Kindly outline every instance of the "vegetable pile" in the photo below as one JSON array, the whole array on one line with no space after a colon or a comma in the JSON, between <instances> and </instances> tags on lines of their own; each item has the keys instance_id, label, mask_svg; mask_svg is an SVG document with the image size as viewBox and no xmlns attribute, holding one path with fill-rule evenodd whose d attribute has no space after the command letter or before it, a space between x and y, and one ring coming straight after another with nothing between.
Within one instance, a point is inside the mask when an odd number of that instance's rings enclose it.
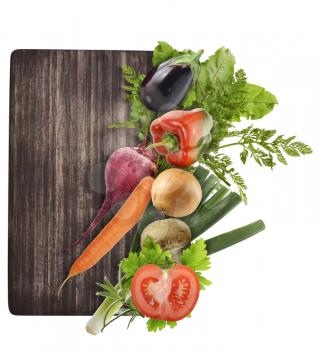
<instances>
[{"instance_id":1,"label":"vegetable pile","mask_svg":"<svg viewBox=\"0 0 318 350\"><path fill-rule=\"evenodd\" d=\"M211 133L211 141L205 153L197 158L198 162L205 165L227 185L235 184L244 201L247 202L246 185L239 173L233 168L231 158L223 152L227 147L237 147L240 151L240 159L244 165L250 158L263 167L274 168L278 162L287 165L286 156L297 157L312 153L311 147L302 142L295 140L295 136L287 137L282 134L277 135L276 130L268 130L250 125L246 128L240 129L239 124L243 119L257 121L272 111L278 102L275 96L262 87L248 82L246 74L242 68L235 71L235 59L230 50L222 47L203 62L199 63L197 58L198 71L192 79L192 83L184 99L174 107L188 111L198 108L202 108L213 117L214 124ZM143 140L148 137L150 123L159 116L144 105L140 94L140 90L144 80L149 78L142 73L137 71L132 67L125 65L122 70L127 84L124 88L128 93L128 101L130 105L130 120L112 125L112 127L123 127L136 128L139 139ZM174 69L184 69L184 65L175 64L174 60L181 57L195 55L191 50L178 51L165 42L160 42L154 50L152 63L157 70L166 69L167 65ZM164 88L161 93L165 94L170 91L169 97L173 98L176 87L168 76L161 84Z\"/></svg>"},{"instance_id":2,"label":"vegetable pile","mask_svg":"<svg viewBox=\"0 0 318 350\"><path fill-rule=\"evenodd\" d=\"M255 128L252 124L240 130L239 124L242 119L255 120L262 118L271 111L277 103L275 96L261 87L247 82L246 73L241 69L234 71L235 60L229 49L221 48L203 62L199 61L204 51L194 52L190 50L178 51L165 42L159 42L153 53L153 69L145 75L128 66L123 66L123 74L128 85L124 87L130 107L129 120L109 126L134 128L141 143L138 147L125 147L114 152L110 157L105 168L106 197L100 211L81 237L72 246L78 243L91 234L114 203L126 200L115 215L84 250L74 263L60 289L68 279L91 268L110 251L133 227L137 226L128 257L122 259L119 263L117 284L113 285L106 277L103 283L96 283L103 289L96 294L105 298L85 327L90 334L97 334L119 317L129 316L128 327L137 316L146 319L148 331L163 330L166 326L175 327L178 321L188 317L193 313L201 291L212 283L202 273L211 267L210 255L253 236L265 228L262 219L206 240L197 238L224 217L242 201L247 203L245 182L232 165L231 159L222 150L234 146L241 148L240 158L244 165L251 158L261 166L273 168L277 161L287 165L285 155L296 157L312 153L311 147L293 137L276 136L276 131ZM229 190L231 182L237 186L239 194Z\"/></svg>"}]
</instances>

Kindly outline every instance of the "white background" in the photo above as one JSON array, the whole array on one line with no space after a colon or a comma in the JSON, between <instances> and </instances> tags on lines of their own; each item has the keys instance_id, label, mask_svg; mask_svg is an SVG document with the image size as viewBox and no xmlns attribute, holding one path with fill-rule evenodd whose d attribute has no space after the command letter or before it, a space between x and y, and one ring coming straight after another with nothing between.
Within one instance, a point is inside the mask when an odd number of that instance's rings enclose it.
<instances>
[{"instance_id":1,"label":"white background","mask_svg":"<svg viewBox=\"0 0 318 350\"><path fill-rule=\"evenodd\" d=\"M318 28L315 1L190 1L104 1L29 1L1 1L0 18L0 133L1 166L0 197L1 233L0 256L1 287L0 292L1 348L20 349L57 349L64 348L89 349L107 348L170 349L177 346L186 349L212 348L219 350L317 349L318 303L318 289L317 166L318 142L317 133L318 57L317 36ZM249 163L246 167L236 162L248 184L249 206L241 205L205 236L223 232L261 217L268 227L265 232L245 242L212 256L212 268L208 275L213 281L213 286L201 296L192 318L181 322L175 329L148 335L142 320L137 320L127 332L125 320L116 322L100 336L92 337L85 332L86 317L19 317L10 315L7 306L7 203L9 88L9 61L11 51L18 48L95 49L152 49L158 40L166 40L178 48L204 49L208 54L223 45L229 47L236 56L237 66L245 68L250 81L264 86L278 97L279 105L272 114L254 125L277 129L289 135L296 134L316 150L315 154L299 159L291 159L288 167L280 166L272 172Z\"/></svg>"}]
</instances>

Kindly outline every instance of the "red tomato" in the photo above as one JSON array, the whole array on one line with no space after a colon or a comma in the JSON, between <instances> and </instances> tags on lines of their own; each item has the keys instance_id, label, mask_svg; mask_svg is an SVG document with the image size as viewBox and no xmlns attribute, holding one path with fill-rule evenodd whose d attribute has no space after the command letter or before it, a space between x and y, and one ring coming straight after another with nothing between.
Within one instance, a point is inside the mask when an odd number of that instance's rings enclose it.
<instances>
[{"instance_id":1,"label":"red tomato","mask_svg":"<svg viewBox=\"0 0 318 350\"><path fill-rule=\"evenodd\" d=\"M164 270L157 266L148 264L142 267L137 271L132 280L131 288L132 300L139 311L146 316L155 319L170 321L177 321L189 315L195 306L198 299L200 290L198 277L193 270L183 265L175 265L168 270Z\"/></svg>"}]
</instances>

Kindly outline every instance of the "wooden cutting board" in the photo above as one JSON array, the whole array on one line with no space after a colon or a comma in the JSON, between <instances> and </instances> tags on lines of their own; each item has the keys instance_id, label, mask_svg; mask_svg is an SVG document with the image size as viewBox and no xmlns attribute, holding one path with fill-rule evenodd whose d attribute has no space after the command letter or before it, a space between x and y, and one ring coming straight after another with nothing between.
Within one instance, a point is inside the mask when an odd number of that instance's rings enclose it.
<instances>
[{"instance_id":1,"label":"wooden cutting board","mask_svg":"<svg viewBox=\"0 0 318 350\"><path fill-rule=\"evenodd\" d=\"M18 315L91 315L101 302L101 298L96 296L97 287L95 283L102 280L105 274L115 283L118 262L127 254L132 236L132 232L92 269L69 281L65 286L58 301L57 290L73 262L90 240L80 245L68 255L61 251L82 233L97 212L103 201L103 167L109 155L119 147L137 145L134 131L125 129L107 129L107 125L128 117L128 107L122 87L124 83L120 67L126 63L143 72L147 72L151 66L151 52L131 51L26 50L13 51L11 59L10 89L9 214L9 305L11 313ZM91 238L99 232L97 228Z\"/></svg>"}]
</instances>

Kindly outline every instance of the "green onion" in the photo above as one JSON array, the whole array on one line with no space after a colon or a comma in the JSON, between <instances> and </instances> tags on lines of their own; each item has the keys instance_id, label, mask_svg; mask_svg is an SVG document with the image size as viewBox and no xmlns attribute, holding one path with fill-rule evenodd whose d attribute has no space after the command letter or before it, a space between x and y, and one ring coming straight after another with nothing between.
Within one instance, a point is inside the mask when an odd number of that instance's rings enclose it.
<instances>
[{"instance_id":1,"label":"green onion","mask_svg":"<svg viewBox=\"0 0 318 350\"><path fill-rule=\"evenodd\" d=\"M207 180L203 183L202 196L202 202L204 203L208 197L211 193L212 190L214 189L218 182L218 178L216 176L212 175L210 176L209 176Z\"/></svg>"},{"instance_id":2,"label":"green onion","mask_svg":"<svg viewBox=\"0 0 318 350\"><path fill-rule=\"evenodd\" d=\"M193 174L197 179L200 183L201 185L204 182L210 173L210 171L206 168L205 168L200 165L194 170Z\"/></svg>"},{"instance_id":3,"label":"green onion","mask_svg":"<svg viewBox=\"0 0 318 350\"><path fill-rule=\"evenodd\" d=\"M231 246L253 236L258 233L265 229L265 224L261 219L252 223L233 230L217 236L211 238L205 241L208 255L213 254L221 250Z\"/></svg>"},{"instance_id":4,"label":"green onion","mask_svg":"<svg viewBox=\"0 0 318 350\"><path fill-rule=\"evenodd\" d=\"M210 228L216 223L220 220L239 204L241 200L240 196L235 193L231 193L215 205L213 203L209 203L209 208L203 208L201 212L188 219L184 220L188 225L191 231L192 236L192 240L196 238Z\"/></svg>"}]
</instances>

